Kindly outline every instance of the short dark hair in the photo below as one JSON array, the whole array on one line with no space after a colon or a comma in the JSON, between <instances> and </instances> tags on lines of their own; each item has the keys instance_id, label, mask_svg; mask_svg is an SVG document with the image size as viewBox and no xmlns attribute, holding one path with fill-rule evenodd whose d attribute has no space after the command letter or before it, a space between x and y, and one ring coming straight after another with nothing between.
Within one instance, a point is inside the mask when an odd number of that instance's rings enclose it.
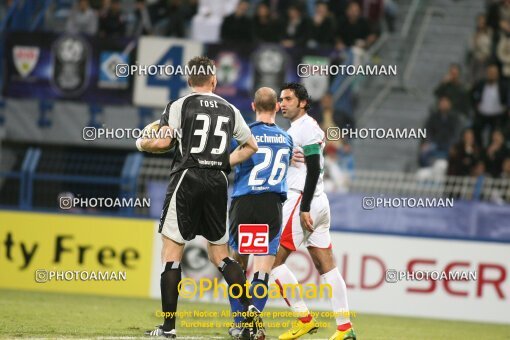
<instances>
[{"instance_id":1,"label":"short dark hair","mask_svg":"<svg viewBox=\"0 0 510 340\"><path fill-rule=\"evenodd\" d=\"M187 64L188 70L195 70L198 72L191 72L188 76L190 86L202 86L206 84L215 74L208 71L214 69L214 62L206 56L198 56L191 59Z\"/></svg>"},{"instance_id":2,"label":"short dark hair","mask_svg":"<svg viewBox=\"0 0 510 340\"><path fill-rule=\"evenodd\" d=\"M299 83L295 82L289 82L291 83L286 83L281 86L280 92L287 89L292 90L299 101L306 101L306 104L304 108L306 112L310 109L311 105L311 98L306 89L305 86Z\"/></svg>"}]
</instances>

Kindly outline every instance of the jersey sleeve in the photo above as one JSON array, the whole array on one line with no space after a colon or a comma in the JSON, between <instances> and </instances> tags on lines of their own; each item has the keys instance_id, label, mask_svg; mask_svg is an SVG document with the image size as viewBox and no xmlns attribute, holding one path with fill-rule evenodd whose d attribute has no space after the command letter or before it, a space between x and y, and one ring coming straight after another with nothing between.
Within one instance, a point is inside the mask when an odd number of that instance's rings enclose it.
<instances>
[{"instance_id":1,"label":"jersey sleeve","mask_svg":"<svg viewBox=\"0 0 510 340\"><path fill-rule=\"evenodd\" d=\"M169 102L165 108L161 116L159 124L160 127L169 125L168 124L169 112L169 108L172 102Z\"/></svg>"},{"instance_id":2,"label":"jersey sleeve","mask_svg":"<svg viewBox=\"0 0 510 340\"><path fill-rule=\"evenodd\" d=\"M168 112L167 117L167 125L171 126L172 128L177 129L181 128L181 109L182 105L176 105L175 103L171 102L167 105L167 107L165 111Z\"/></svg>"},{"instance_id":3,"label":"jersey sleeve","mask_svg":"<svg viewBox=\"0 0 510 340\"><path fill-rule=\"evenodd\" d=\"M240 112L237 108L233 107L235 114L235 122L233 136L237 141L240 145L242 145L246 143L249 139L251 135L251 131L249 127L242 116Z\"/></svg>"},{"instance_id":4,"label":"jersey sleeve","mask_svg":"<svg viewBox=\"0 0 510 340\"><path fill-rule=\"evenodd\" d=\"M303 151L305 156L316 154L321 154L321 147L320 147L324 140L324 133L320 127L316 124L308 133L303 135L302 141L302 145Z\"/></svg>"}]
</instances>

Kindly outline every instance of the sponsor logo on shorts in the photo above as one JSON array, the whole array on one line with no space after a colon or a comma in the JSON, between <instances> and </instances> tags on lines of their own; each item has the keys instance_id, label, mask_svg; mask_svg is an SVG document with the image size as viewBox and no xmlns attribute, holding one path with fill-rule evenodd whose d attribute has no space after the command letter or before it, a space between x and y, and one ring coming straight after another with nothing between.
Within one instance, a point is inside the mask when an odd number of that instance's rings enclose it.
<instances>
[{"instance_id":1,"label":"sponsor logo on shorts","mask_svg":"<svg viewBox=\"0 0 510 340\"><path fill-rule=\"evenodd\" d=\"M269 250L269 224L240 224L238 229L239 233L238 232L239 254L268 254Z\"/></svg>"}]
</instances>

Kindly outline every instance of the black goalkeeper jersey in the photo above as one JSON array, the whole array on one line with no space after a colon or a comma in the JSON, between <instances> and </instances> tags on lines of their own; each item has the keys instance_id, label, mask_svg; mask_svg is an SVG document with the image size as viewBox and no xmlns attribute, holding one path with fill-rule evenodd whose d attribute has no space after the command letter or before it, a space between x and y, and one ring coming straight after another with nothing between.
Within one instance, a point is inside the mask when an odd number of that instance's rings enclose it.
<instances>
[{"instance_id":1,"label":"black goalkeeper jersey","mask_svg":"<svg viewBox=\"0 0 510 340\"><path fill-rule=\"evenodd\" d=\"M160 126L169 125L178 130L173 134L177 140L176 151L172 165L171 173L190 168L204 168L220 170L228 173L230 169L229 158L230 152L229 148L232 138L237 139L241 145L249 139L251 132L240 113L236 108L224 99L212 93L199 93L195 92L167 104L160 121Z\"/></svg>"}]
</instances>

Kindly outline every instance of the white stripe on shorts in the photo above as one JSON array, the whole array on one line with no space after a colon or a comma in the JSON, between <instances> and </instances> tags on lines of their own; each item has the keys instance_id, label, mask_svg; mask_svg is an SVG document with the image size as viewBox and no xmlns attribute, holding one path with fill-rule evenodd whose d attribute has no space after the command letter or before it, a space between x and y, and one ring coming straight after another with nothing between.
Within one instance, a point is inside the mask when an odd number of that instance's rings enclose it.
<instances>
[{"instance_id":1,"label":"white stripe on shorts","mask_svg":"<svg viewBox=\"0 0 510 340\"><path fill-rule=\"evenodd\" d=\"M182 244L186 242L186 241L182 236L179 229L176 208L176 200L175 198L181 183L188 170L187 168L183 172L179 180L170 200L168 209L166 214L161 233L167 237L178 243Z\"/></svg>"}]
</instances>

